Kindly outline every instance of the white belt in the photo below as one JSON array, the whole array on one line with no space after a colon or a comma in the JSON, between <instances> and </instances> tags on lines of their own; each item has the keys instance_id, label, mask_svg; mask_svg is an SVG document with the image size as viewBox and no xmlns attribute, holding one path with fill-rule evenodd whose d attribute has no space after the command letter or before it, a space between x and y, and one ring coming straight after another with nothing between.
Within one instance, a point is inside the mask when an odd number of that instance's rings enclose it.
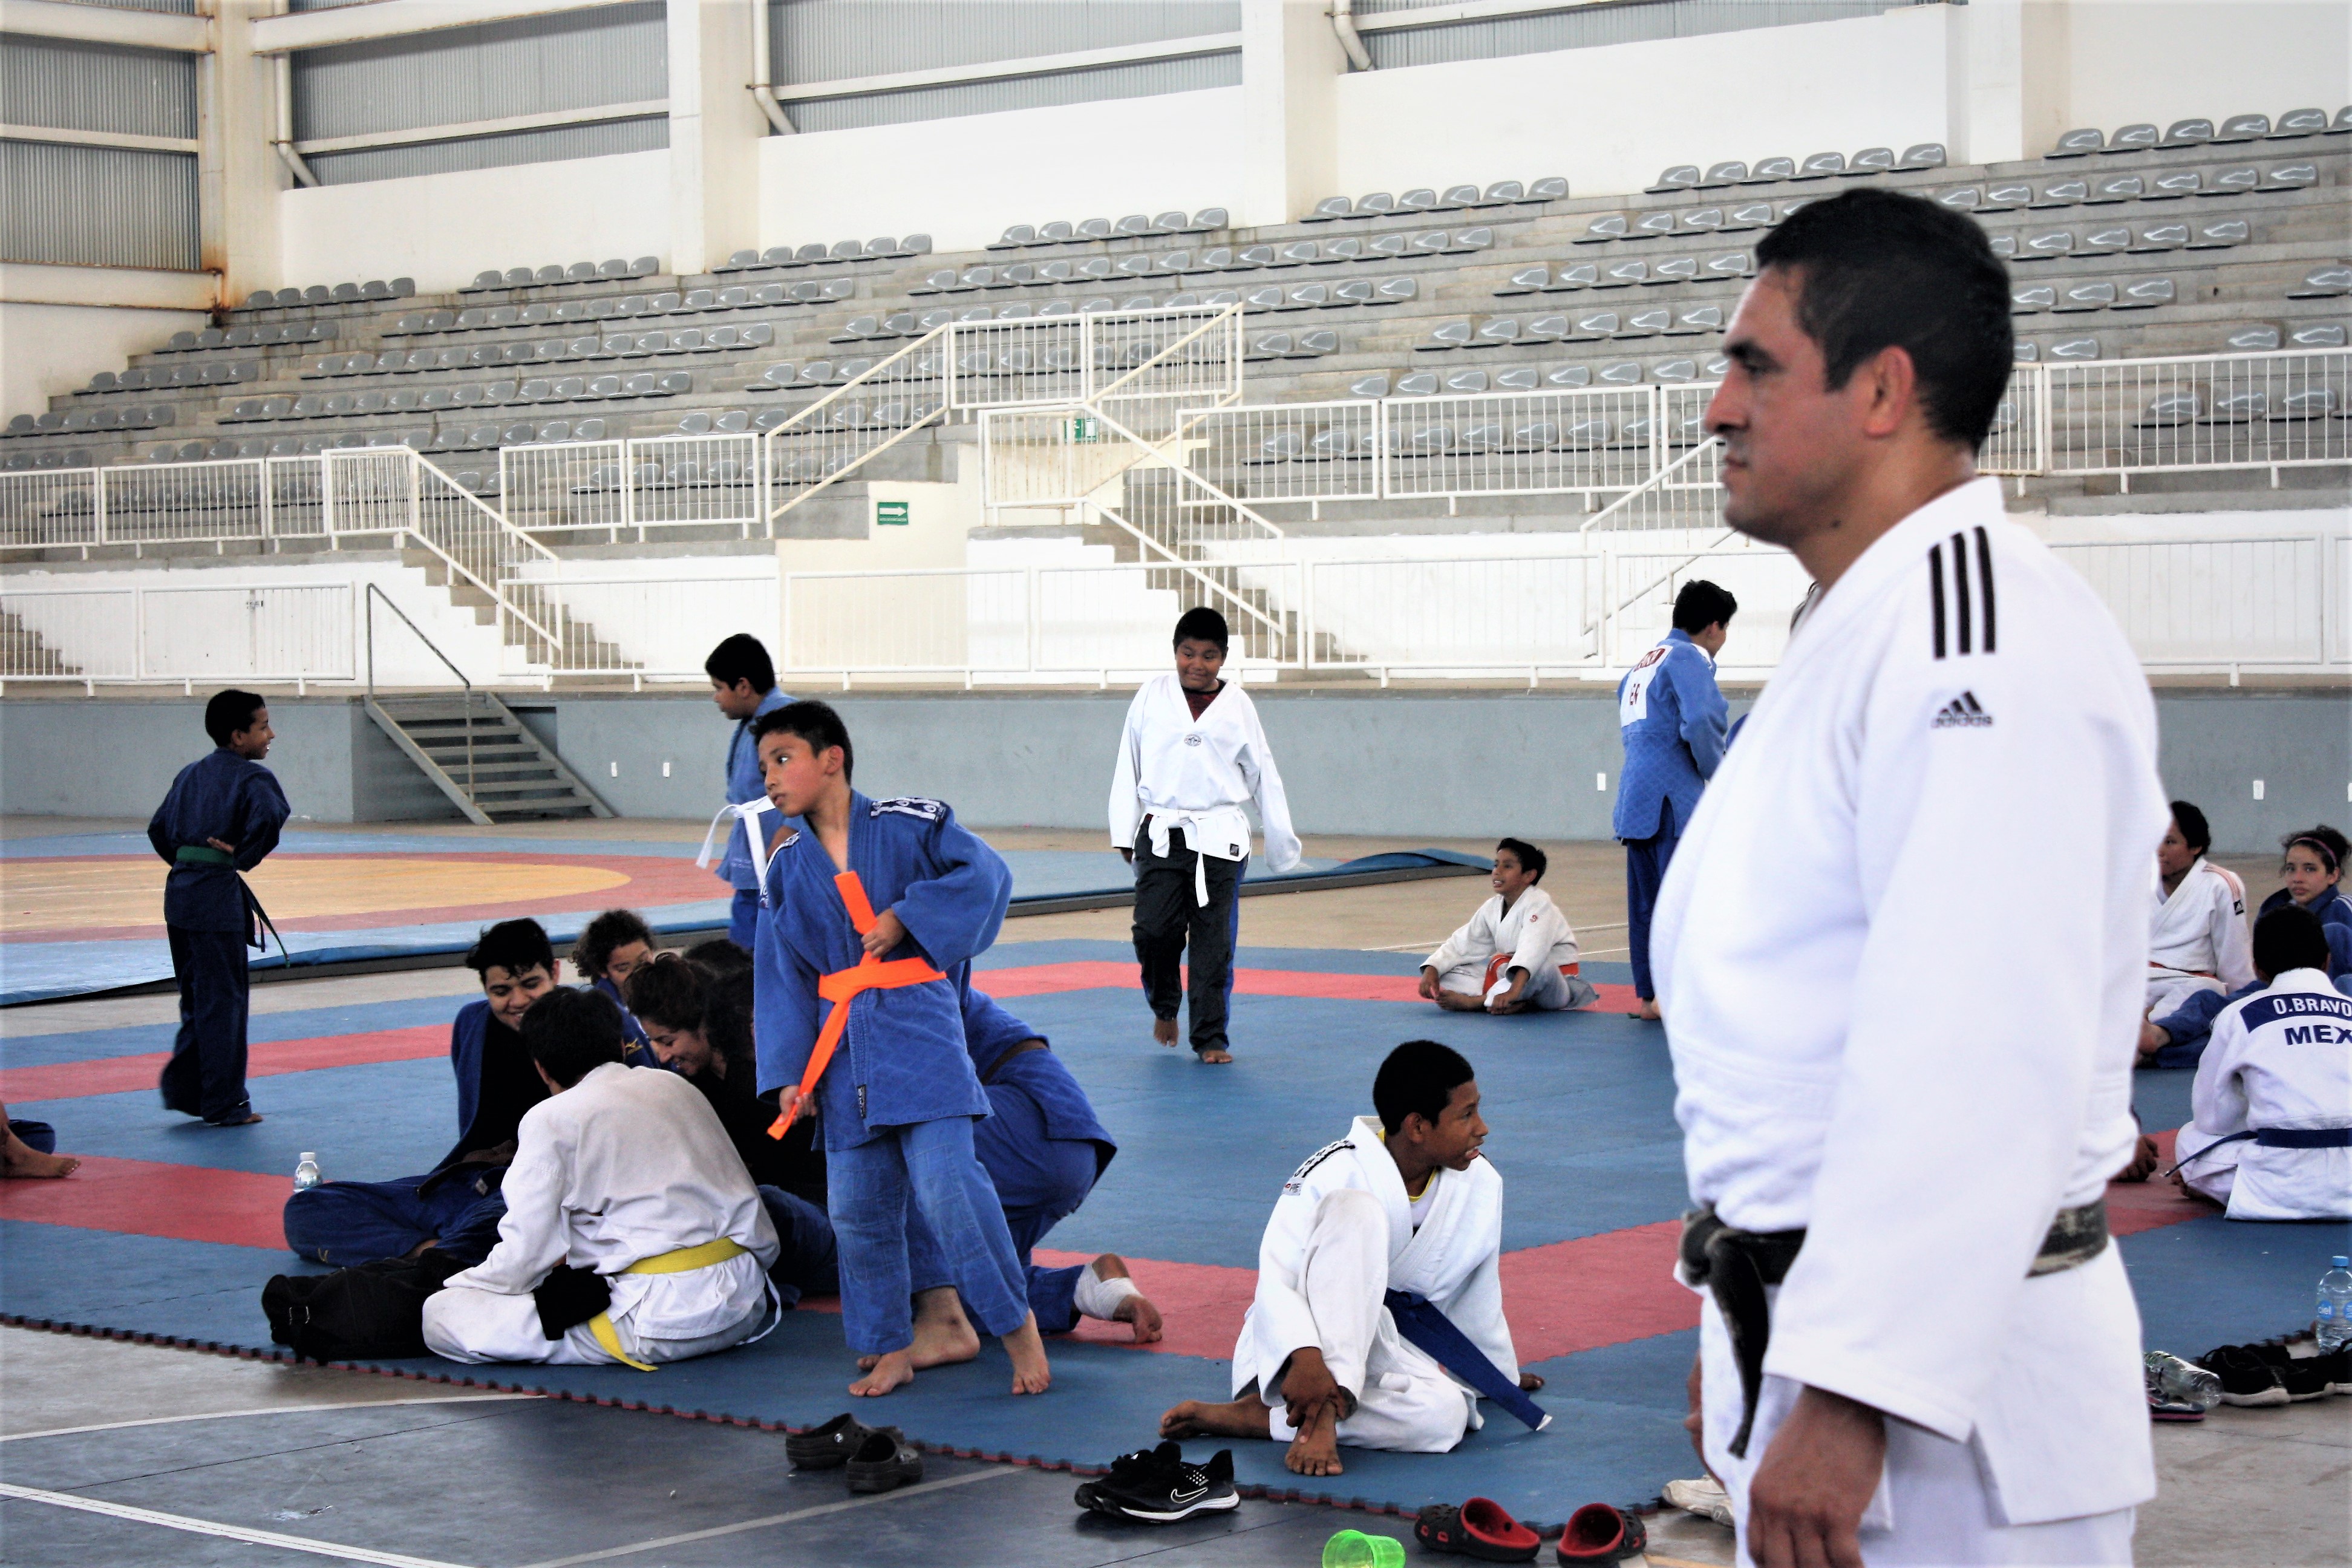
<instances>
[{"instance_id":1,"label":"white belt","mask_svg":"<svg viewBox=\"0 0 2352 1568\"><path fill-rule=\"evenodd\" d=\"M1202 811L1170 812L1152 807L1149 813L1150 847L1155 857L1165 858L1169 857L1171 830L1181 826L1188 845L1196 854L1194 893L1197 906L1206 908L1209 903L1205 861L1210 858L1237 862L1247 856L1250 840L1248 819L1238 806L1225 805Z\"/></svg>"},{"instance_id":2,"label":"white belt","mask_svg":"<svg viewBox=\"0 0 2352 1568\"><path fill-rule=\"evenodd\" d=\"M711 868L722 837L722 825L740 820L758 872L761 897L765 902L768 856L757 832L757 818L775 808L763 795L750 801L725 805L715 814L695 863L700 868ZM731 837L732 826L725 828L726 836Z\"/></svg>"}]
</instances>

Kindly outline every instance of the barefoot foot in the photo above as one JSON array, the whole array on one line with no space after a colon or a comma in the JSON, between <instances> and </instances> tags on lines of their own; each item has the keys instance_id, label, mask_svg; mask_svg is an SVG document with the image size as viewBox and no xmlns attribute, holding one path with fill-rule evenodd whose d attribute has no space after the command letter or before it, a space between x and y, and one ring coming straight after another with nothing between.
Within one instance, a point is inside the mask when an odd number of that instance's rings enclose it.
<instances>
[{"instance_id":1,"label":"barefoot foot","mask_svg":"<svg viewBox=\"0 0 2352 1568\"><path fill-rule=\"evenodd\" d=\"M81 1163L79 1158L44 1153L27 1147L9 1158L0 1173L7 1178L61 1179L72 1173Z\"/></svg>"},{"instance_id":2,"label":"barefoot foot","mask_svg":"<svg viewBox=\"0 0 2352 1568\"><path fill-rule=\"evenodd\" d=\"M1157 1308L1139 1291L1124 1298L1111 1313L1111 1321L1129 1322L1132 1327L1134 1343L1151 1343L1161 1340L1163 1326L1161 1315ZM1118 1255L1107 1253L1097 1257L1088 1267L1097 1279L1132 1278L1129 1268Z\"/></svg>"},{"instance_id":3,"label":"barefoot foot","mask_svg":"<svg viewBox=\"0 0 2352 1568\"><path fill-rule=\"evenodd\" d=\"M1152 1036L1155 1043L1164 1047L1174 1047L1179 1039L1177 1020L1171 1018L1165 1019L1154 1018Z\"/></svg>"},{"instance_id":4,"label":"barefoot foot","mask_svg":"<svg viewBox=\"0 0 2352 1568\"><path fill-rule=\"evenodd\" d=\"M1662 1013L1655 999L1640 999L1633 1013L1630 1016L1640 1021L1662 1021Z\"/></svg>"},{"instance_id":5,"label":"barefoot foot","mask_svg":"<svg viewBox=\"0 0 2352 1568\"><path fill-rule=\"evenodd\" d=\"M1212 1047L1196 1053L1199 1060L1203 1065L1230 1065L1234 1060L1232 1054L1221 1048Z\"/></svg>"},{"instance_id":6,"label":"barefoot foot","mask_svg":"<svg viewBox=\"0 0 2352 1568\"><path fill-rule=\"evenodd\" d=\"M1003 1342L1013 1363L1012 1393L1017 1395L1044 1394L1051 1385L1051 1373L1041 1336L1033 1313L1026 1318L1022 1327L1003 1337Z\"/></svg>"},{"instance_id":7,"label":"barefoot foot","mask_svg":"<svg viewBox=\"0 0 2352 1568\"><path fill-rule=\"evenodd\" d=\"M1285 1466L1294 1473L1313 1477L1327 1477L1343 1474L1336 1436L1337 1416L1330 1404L1319 1405L1300 1427L1285 1455Z\"/></svg>"},{"instance_id":8,"label":"barefoot foot","mask_svg":"<svg viewBox=\"0 0 2352 1568\"><path fill-rule=\"evenodd\" d=\"M848 1386L848 1393L860 1397L880 1397L914 1380L915 1373L909 1351L901 1350L877 1357L866 1375Z\"/></svg>"},{"instance_id":9,"label":"barefoot foot","mask_svg":"<svg viewBox=\"0 0 2352 1568\"><path fill-rule=\"evenodd\" d=\"M1164 1413L1159 1429L1163 1439L1215 1436L1269 1438L1270 1435L1270 1412L1255 1394L1246 1394L1242 1397L1227 1403L1184 1401Z\"/></svg>"}]
</instances>

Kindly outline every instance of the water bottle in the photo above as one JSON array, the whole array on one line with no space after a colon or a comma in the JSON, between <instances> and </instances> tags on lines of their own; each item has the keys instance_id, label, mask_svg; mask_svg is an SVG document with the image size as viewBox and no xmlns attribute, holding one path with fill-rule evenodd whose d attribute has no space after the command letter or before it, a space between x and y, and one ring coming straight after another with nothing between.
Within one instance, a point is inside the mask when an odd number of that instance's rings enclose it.
<instances>
[{"instance_id":1,"label":"water bottle","mask_svg":"<svg viewBox=\"0 0 2352 1568\"><path fill-rule=\"evenodd\" d=\"M2352 1344L2352 1258L2334 1256L2331 1268L2322 1275L2318 1283L2315 1331L2321 1354Z\"/></svg>"},{"instance_id":2,"label":"water bottle","mask_svg":"<svg viewBox=\"0 0 2352 1568\"><path fill-rule=\"evenodd\" d=\"M1402 1542L1392 1537L1369 1534L1350 1529L1339 1531L1327 1542L1322 1554L1322 1568L1402 1568L1406 1559Z\"/></svg>"},{"instance_id":3,"label":"water bottle","mask_svg":"<svg viewBox=\"0 0 2352 1568\"><path fill-rule=\"evenodd\" d=\"M2151 1391L2168 1402L2186 1405L2200 1411L2210 1411L2221 1401L2221 1383L2214 1373L2167 1352L2150 1350L2144 1356L2147 1382Z\"/></svg>"},{"instance_id":4,"label":"water bottle","mask_svg":"<svg viewBox=\"0 0 2352 1568\"><path fill-rule=\"evenodd\" d=\"M298 1192L308 1191L319 1185L323 1178L314 1152L304 1152L300 1155L294 1176L294 1189Z\"/></svg>"}]
</instances>

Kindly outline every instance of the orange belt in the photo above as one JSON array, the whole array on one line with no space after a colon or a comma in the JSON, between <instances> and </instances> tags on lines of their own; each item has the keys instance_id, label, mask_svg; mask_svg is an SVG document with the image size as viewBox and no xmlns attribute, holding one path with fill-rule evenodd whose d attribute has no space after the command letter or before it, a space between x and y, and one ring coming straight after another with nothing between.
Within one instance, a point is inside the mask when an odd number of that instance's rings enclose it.
<instances>
[{"instance_id":1,"label":"orange belt","mask_svg":"<svg viewBox=\"0 0 2352 1568\"><path fill-rule=\"evenodd\" d=\"M845 1032L850 1005L856 996L866 991L900 988L948 978L919 956L886 962L868 952L856 967L819 977L818 995L833 1005L818 1034L799 1089L803 1103L813 1095ZM835 877L835 884L855 929L862 937L876 925L876 917L857 874L849 870ZM792 1120L780 1116L768 1131L771 1137L781 1141L788 1132Z\"/></svg>"},{"instance_id":2,"label":"orange belt","mask_svg":"<svg viewBox=\"0 0 2352 1568\"><path fill-rule=\"evenodd\" d=\"M1481 989L1481 994L1491 991L1507 969L1513 955L1507 952L1498 952L1489 959ZM1563 976L1578 976L1581 961L1559 966Z\"/></svg>"}]
</instances>

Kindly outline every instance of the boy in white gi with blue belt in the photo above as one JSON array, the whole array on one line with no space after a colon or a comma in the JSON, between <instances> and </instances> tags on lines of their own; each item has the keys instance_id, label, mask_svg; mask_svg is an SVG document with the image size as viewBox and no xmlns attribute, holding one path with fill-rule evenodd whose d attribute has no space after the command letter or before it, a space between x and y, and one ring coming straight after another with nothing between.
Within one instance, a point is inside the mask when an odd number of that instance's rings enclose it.
<instances>
[{"instance_id":1,"label":"boy in white gi with blue belt","mask_svg":"<svg viewBox=\"0 0 2352 1568\"><path fill-rule=\"evenodd\" d=\"M1705 1292L1693 1422L1738 1520L1740 1562L1774 1567L2129 1563L2135 1509L2155 1492L2135 1299L2105 1224L2104 1190L2137 1145L2129 1089L2148 961L2148 857L2166 827L2151 693L2133 651L2089 585L2004 511L1999 484L1973 468L2011 374L2009 277L1974 221L1910 195L1866 188L1806 205L1757 246L1759 269L1726 335L1730 368L1706 416L1725 447L1727 521L1792 553L1822 588L1687 828L1660 897L1653 941L1694 1205L1682 1247L1683 1278Z\"/></svg>"}]
</instances>

